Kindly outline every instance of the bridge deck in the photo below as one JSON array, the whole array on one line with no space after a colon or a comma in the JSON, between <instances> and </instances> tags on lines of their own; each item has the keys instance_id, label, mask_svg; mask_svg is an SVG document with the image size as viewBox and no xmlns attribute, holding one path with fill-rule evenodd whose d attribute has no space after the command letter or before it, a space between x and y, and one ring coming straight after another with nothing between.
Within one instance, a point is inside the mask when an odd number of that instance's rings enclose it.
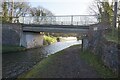
<instances>
[{"instance_id":1,"label":"bridge deck","mask_svg":"<svg viewBox=\"0 0 120 80\"><path fill-rule=\"evenodd\" d=\"M26 17L22 17L21 19L19 18L21 21L23 27L23 31L27 31L30 32L28 31L32 32L30 31L35 32L42 32L40 31L45 32L72 32L83 33L88 31L89 27L89 25L94 24L98 22L96 17L98 16L94 15L70 15L70 16L68 15L66 16L38 16L34 17L36 16L30 17L31 16Z\"/></svg>"},{"instance_id":2,"label":"bridge deck","mask_svg":"<svg viewBox=\"0 0 120 80\"><path fill-rule=\"evenodd\" d=\"M22 24L23 27L27 27L25 26L30 27L43 27L56 28L72 28L85 29L89 29L89 26L87 25L46 25L34 24Z\"/></svg>"},{"instance_id":3,"label":"bridge deck","mask_svg":"<svg viewBox=\"0 0 120 80\"><path fill-rule=\"evenodd\" d=\"M88 31L89 27L90 26L83 26L69 25L43 25L29 24L25 24L21 25L23 26L23 31L26 32L57 32L70 33L86 33Z\"/></svg>"}]
</instances>

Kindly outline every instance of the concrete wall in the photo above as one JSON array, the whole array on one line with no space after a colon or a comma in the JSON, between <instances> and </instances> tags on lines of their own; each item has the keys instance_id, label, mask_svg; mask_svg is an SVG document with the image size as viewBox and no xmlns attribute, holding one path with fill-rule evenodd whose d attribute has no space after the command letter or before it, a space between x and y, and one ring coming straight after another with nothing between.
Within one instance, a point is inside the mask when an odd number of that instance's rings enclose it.
<instances>
[{"instance_id":1,"label":"concrete wall","mask_svg":"<svg viewBox=\"0 0 120 80\"><path fill-rule=\"evenodd\" d=\"M9 24L5 23L7 24L2 24L2 44L5 45L20 45L20 39L22 32L22 28L21 24L17 24L7 23Z\"/></svg>"},{"instance_id":2,"label":"concrete wall","mask_svg":"<svg viewBox=\"0 0 120 80\"><path fill-rule=\"evenodd\" d=\"M89 45L89 43L88 39L83 38L82 41L82 49L84 50L88 49Z\"/></svg>"},{"instance_id":3,"label":"concrete wall","mask_svg":"<svg viewBox=\"0 0 120 80\"><path fill-rule=\"evenodd\" d=\"M21 38L21 45L27 48L31 48L41 46L43 45L43 35L42 35L39 33L25 32L23 32L23 34Z\"/></svg>"},{"instance_id":4,"label":"concrete wall","mask_svg":"<svg viewBox=\"0 0 120 80\"><path fill-rule=\"evenodd\" d=\"M22 25L21 24L11 23L5 23L7 24L3 24L2 27L2 44L5 45L12 45L19 46L23 46L27 48L31 48L43 45L43 35L42 35L38 32L39 33L29 32L23 32L22 27Z\"/></svg>"}]
</instances>

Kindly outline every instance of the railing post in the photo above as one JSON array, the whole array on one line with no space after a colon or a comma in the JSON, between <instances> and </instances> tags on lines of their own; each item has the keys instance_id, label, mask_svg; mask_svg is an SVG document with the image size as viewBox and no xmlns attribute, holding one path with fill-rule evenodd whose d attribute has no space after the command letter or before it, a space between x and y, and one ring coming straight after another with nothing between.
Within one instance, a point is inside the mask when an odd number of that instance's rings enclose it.
<instances>
[{"instance_id":1,"label":"railing post","mask_svg":"<svg viewBox=\"0 0 120 80\"><path fill-rule=\"evenodd\" d=\"M77 24L78 26L78 21Z\"/></svg>"},{"instance_id":2,"label":"railing post","mask_svg":"<svg viewBox=\"0 0 120 80\"><path fill-rule=\"evenodd\" d=\"M53 24L53 17L51 17L51 24Z\"/></svg>"},{"instance_id":3,"label":"railing post","mask_svg":"<svg viewBox=\"0 0 120 80\"><path fill-rule=\"evenodd\" d=\"M73 25L73 16L71 16L71 25Z\"/></svg>"},{"instance_id":4,"label":"railing post","mask_svg":"<svg viewBox=\"0 0 120 80\"><path fill-rule=\"evenodd\" d=\"M25 17L23 17L23 24L25 24Z\"/></svg>"}]
</instances>

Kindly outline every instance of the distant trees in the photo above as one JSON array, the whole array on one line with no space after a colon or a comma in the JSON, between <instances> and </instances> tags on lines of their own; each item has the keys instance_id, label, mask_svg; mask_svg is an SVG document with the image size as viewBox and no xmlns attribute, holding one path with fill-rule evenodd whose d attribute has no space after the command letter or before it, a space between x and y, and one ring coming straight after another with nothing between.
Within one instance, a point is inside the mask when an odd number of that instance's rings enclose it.
<instances>
[{"instance_id":1,"label":"distant trees","mask_svg":"<svg viewBox=\"0 0 120 80\"><path fill-rule=\"evenodd\" d=\"M107 22L111 24L111 27L110 27L112 30L112 36L114 37L115 36L116 24L117 20L116 22L117 8L117 4L115 3L119 3L118 12L120 9L119 10L120 5L120 0L119 1L119 2L115 2L115 0L112 1L111 3L107 0L95 0L94 3L93 2L91 6L89 6L89 10L90 14L96 14L100 16L98 18L99 22ZM120 24L120 20L119 22L120 18L119 20L120 16L120 15L117 16L118 24L119 26Z\"/></svg>"},{"instance_id":2,"label":"distant trees","mask_svg":"<svg viewBox=\"0 0 120 80\"><path fill-rule=\"evenodd\" d=\"M118 26L120 29L120 2L119 0L118 9Z\"/></svg>"},{"instance_id":3,"label":"distant trees","mask_svg":"<svg viewBox=\"0 0 120 80\"><path fill-rule=\"evenodd\" d=\"M89 10L90 14L97 15L98 15L98 18L99 22L106 22L106 21L110 23L112 22L113 16L113 1L111 4L107 1L109 0L102 1L100 0L96 0L89 6Z\"/></svg>"},{"instance_id":4,"label":"distant trees","mask_svg":"<svg viewBox=\"0 0 120 80\"><path fill-rule=\"evenodd\" d=\"M38 6L39 7L32 7L30 8L30 12L31 16L53 16L53 13L50 11L42 7Z\"/></svg>"},{"instance_id":5,"label":"distant trees","mask_svg":"<svg viewBox=\"0 0 120 80\"><path fill-rule=\"evenodd\" d=\"M3 19L1 20L5 21L8 21L8 11L7 6L7 2L5 2L2 4L3 12Z\"/></svg>"},{"instance_id":6,"label":"distant trees","mask_svg":"<svg viewBox=\"0 0 120 80\"><path fill-rule=\"evenodd\" d=\"M13 2L15 3L11 2L7 2L5 0L2 4L3 12L3 20L2 18L3 22L12 22L13 17L19 17L25 15L25 14L29 8L30 7L28 3L26 2Z\"/></svg>"},{"instance_id":7,"label":"distant trees","mask_svg":"<svg viewBox=\"0 0 120 80\"><path fill-rule=\"evenodd\" d=\"M28 2L16 2L15 1L14 6L13 16L17 17L21 16L25 16L27 13L28 15L28 13L30 6Z\"/></svg>"},{"instance_id":8,"label":"distant trees","mask_svg":"<svg viewBox=\"0 0 120 80\"><path fill-rule=\"evenodd\" d=\"M52 19L50 18L53 16L54 16L52 12L42 7L38 6L39 7L34 7L30 8L30 15L34 18L34 22L37 23L42 24L42 23L46 24L50 23ZM49 17L44 17L46 16L51 16Z\"/></svg>"},{"instance_id":9,"label":"distant trees","mask_svg":"<svg viewBox=\"0 0 120 80\"><path fill-rule=\"evenodd\" d=\"M40 16L53 16L52 12L51 12L48 10L44 8L39 6L37 7L31 7L29 4L29 2L8 2L5 0L2 4L3 11L2 14L3 14L2 21L5 22L12 22L14 17L18 17L19 18L21 16L32 16L36 17L34 16L38 17L37 21L38 20L39 20L39 15ZM38 21L38 23L39 22L41 21Z\"/></svg>"}]
</instances>

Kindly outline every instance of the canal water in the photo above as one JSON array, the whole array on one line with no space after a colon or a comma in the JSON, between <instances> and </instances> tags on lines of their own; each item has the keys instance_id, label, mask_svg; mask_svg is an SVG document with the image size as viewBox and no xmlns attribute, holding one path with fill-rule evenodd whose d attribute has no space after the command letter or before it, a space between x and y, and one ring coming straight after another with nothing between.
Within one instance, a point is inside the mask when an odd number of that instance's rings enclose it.
<instances>
[{"instance_id":1,"label":"canal water","mask_svg":"<svg viewBox=\"0 0 120 80\"><path fill-rule=\"evenodd\" d=\"M80 44L81 44L81 40L77 41L78 40L71 40L73 41L59 42L55 43L44 47L32 49L26 51L15 53L10 53L2 54L2 74L3 78L7 78L16 77L25 72L26 71L30 70L33 66L49 55L52 54L53 54L64 49L69 47L73 45Z\"/></svg>"}]
</instances>

